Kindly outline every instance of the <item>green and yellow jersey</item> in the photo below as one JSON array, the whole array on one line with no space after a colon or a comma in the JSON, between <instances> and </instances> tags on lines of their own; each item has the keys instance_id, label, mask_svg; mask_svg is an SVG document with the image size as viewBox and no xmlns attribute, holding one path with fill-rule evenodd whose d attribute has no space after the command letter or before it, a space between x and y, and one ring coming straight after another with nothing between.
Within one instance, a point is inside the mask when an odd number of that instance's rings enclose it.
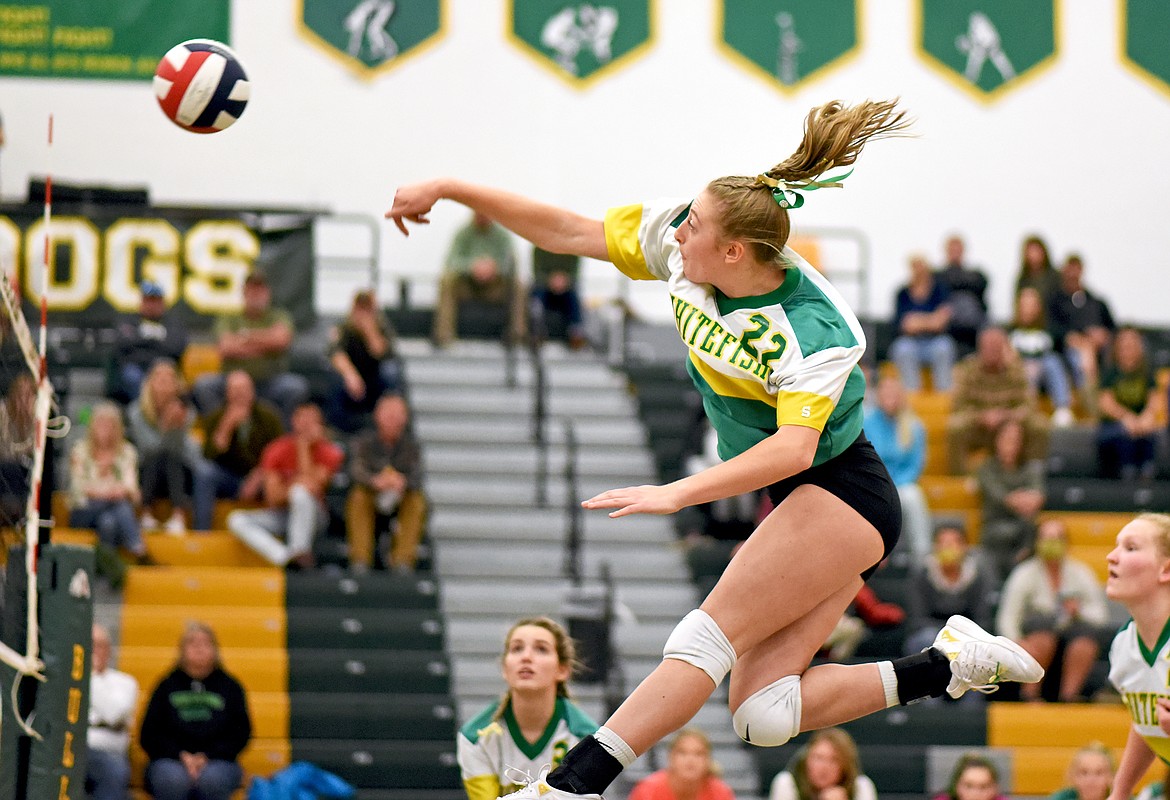
<instances>
[{"instance_id":1,"label":"green and yellow jersey","mask_svg":"<svg viewBox=\"0 0 1170 800\"><path fill-rule=\"evenodd\" d=\"M509 707L497 716L499 703L494 703L464 725L457 736L457 756L462 778L469 800L491 800L522 787L513 782L519 773L527 773L535 780L545 766L552 768L558 765L566 753L583 738L594 733L599 726L569 699L558 697L553 715L540 738L534 742L527 741L521 732Z\"/></svg>"},{"instance_id":2,"label":"green and yellow jersey","mask_svg":"<svg viewBox=\"0 0 1170 800\"><path fill-rule=\"evenodd\" d=\"M863 426L864 377L858 365L866 345L859 321L836 289L818 272L788 247L783 253L790 265L781 287L761 296L729 298L710 285L694 283L684 276L682 260L674 234L689 212L689 201L657 201L651 205L629 205L608 210L604 222L609 257L622 272L633 279L666 281L678 331L689 351L688 372L703 398L706 413L719 438L719 456L725 460L740 454L777 431L782 424L812 427L821 433L814 466L835 457L856 440Z\"/></svg>"}]
</instances>

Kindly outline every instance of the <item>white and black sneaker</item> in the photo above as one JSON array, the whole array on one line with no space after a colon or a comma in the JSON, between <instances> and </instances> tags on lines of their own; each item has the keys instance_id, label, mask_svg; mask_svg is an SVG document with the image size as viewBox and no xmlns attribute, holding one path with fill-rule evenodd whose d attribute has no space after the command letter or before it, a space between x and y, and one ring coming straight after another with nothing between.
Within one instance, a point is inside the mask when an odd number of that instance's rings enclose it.
<instances>
[{"instance_id":1,"label":"white and black sneaker","mask_svg":"<svg viewBox=\"0 0 1170 800\"><path fill-rule=\"evenodd\" d=\"M971 689L988 695L997 690L1002 682L1036 683L1044 677L1044 670L1020 645L1005 637L991 635L970 619L960 615L952 615L936 637L933 646L949 658L952 676L946 693L956 700Z\"/></svg>"}]
</instances>

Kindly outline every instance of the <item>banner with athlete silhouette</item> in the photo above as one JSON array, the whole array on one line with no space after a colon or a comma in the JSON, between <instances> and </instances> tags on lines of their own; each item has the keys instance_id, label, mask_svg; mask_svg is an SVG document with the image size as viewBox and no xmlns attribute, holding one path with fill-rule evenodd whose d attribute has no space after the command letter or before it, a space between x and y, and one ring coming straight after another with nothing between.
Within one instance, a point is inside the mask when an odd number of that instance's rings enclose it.
<instances>
[{"instance_id":1,"label":"banner with athlete silhouette","mask_svg":"<svg viewBox=\"0 0 1170 800\"><path fill-rule=\"evenodd\" d=\"M1031 78L1053 63L1058 51L1056 19L1056 0L918 0L915 7L918 18L917 47L925 62L939 70L951 81L980 99L991 100L1020 84L1024 78Z\"/></svg>"},{"instance_id":2,"label":"banner with athlete silhouette","mask_svg":"<svg viewBox=\"0 0 1170 800\"><path fill-rule=\"evenodd\" d=\"M438 41L445 30L446 0L298 0L298 33L361 77L368 79L376 77Z\"/></svg>"},{"instance_id":3,"label":"banner with athlete silhouette","mask_svg":"<svg viewBox=\"0 0 1170 800\"><path fill-rule=\"evenodd\" d=\"M802 0L784 0L762 3L757 0L723 0L717 4L716 31L720 48L736 62L784 92L796 91L812 80L823 76L828 70L842 65L858 52L861 39L859 31L859 0L819 0L815 4Z\"/></svg>"},{"instance_id":4,"label":"banner with athlete silhouette","mask_svg":"<svg viewBox=\"0 0 1170 800\"><path fill-rule=\"evenodd\" d=\"M600 77L628 63L647 50L653 39L653 0L602 0L598 2L572 2L565 0L508 0L508 36L520 49L559 77L577 87L585 87Z\"/></svg>"},{"instance_id":5,"label":"banner with athlete silhouette","mask_svg":"<svg viewBox=\"0 0 1170 800\"><path fill-rule=\"evenodd\" d=\"M1170 49L1167 45L1167 33L1170 29L1170 5L1163 0L1126 0L1120 4L1123 16L1121 23L1124 39L1123 63L1164 94L1170 94Z\"/></svg>"}]
</instances>

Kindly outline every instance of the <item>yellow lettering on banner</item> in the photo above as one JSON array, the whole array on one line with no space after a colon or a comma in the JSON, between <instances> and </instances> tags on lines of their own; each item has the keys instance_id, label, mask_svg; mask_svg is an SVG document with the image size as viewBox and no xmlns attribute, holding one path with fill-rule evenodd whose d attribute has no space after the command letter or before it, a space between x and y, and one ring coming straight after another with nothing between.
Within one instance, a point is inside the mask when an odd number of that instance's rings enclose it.
<instances>
[{"instance_id":1,"label":"yellow lettering on banner","mask_svg":"<svg viewBox=\"0 0 1170 800\"><path fill-rule=\"evenodd\" d=\"M71 678L76 681L80 681L84 677L85 655L85 651L81 644L73 644L73 664L71 674Z\"/></svg>"},{"instance_id":2,"label":"yellow lettering on banner","mask_svg":"<svg viewBox=\"0 0 1170 800\"><path fill-rule=\"evenodd\" d=\"M184 296L188 304L196 311L203 314L224 314L237 312L240 308L243 280L254 266L260 250L259 238L239 220L216 220L197 223L188 231L184 244L185 261L189 271L184 287Z\"/></svg>"},{"instance_id":3,"label":"yellow lettering on banner","mask_svg":"<svg viewBox=\"0 0 1170 800\"><path fill-rule=\"evenodd\" d=\"M99 297L99 254L100 232L88 219L81 217L54 217L50 223L51 237L50 248L49 281L46 294L49 307L61 311L78 311L86 308ZM24 284L25 295L32 302L39 303L41 291L39 284L44 253L45 230L43 219L39 219L26 230ZM69 275L60 275L57 266L58 248L69 250Z\"/></svg>"},{"instance_id":4,"label":"yellow lettering on banner","mask_svg":"<svg viewBox=\"0 0 1170 800\"><path fill-rule=\"evenodd\" d=\"M52 41L54 46L72 49L103 49L108 48L113 44L114 32L112 28L106 27L99 27L59 26L53 29Z\"/></svg>"},{"instance_id":5,"label":"yellow lettering on banner","mask_svg":"<svg viewBox=\"0 0 1170 800\"><path fill-rule=\"evenodd\" d=\"M58 800L70 800L69 795L69 777L65 775L62 775L60 780Z\"/></svg>"},{"instance_id":6,"label":"yellow lettering on banner","mask_svg":"<svg viewBox=\"0 0 1170 800\"><path fill-rule=\"evenodd\" d=\"M82 696L81 689L74 687L69 690L68 697L67 719L70 724L76 724L80 717L80 712Z\"/></svg>"},{"instance_id":7,"label":"yellow lettering on banner","mask_svg":"<svg viewBox=\"0 0 1170 800\"><path fill-rule=\"evenodd\" d=\"M64 744L61 762L62 766L67 769L71 769L74 765L75 761L75 757L72 750L73 738L73 733L70 731L65 731Z\"/></svg>"},{"instance_id":8,"label":"yellow lettering on banner","mask_svg":"<svg viewBox=\"0 0 1170 800\"><path fill-rule=\"evenodd\" d=\"M35 24L47 24L50 20L50 9L46 6L8 5L0 5L0 26L13 26Z\"/></svg>"},{"instance_id":9,"label":"yellow lettering on banner","mask_svg":"<svg viewBox=\"0 0 1170 800\"><path fill-rule=\"evenodd\" d=\"M49 30L47 26L16 28L0 26L0 46L11 47L21 47L44 46L49 42Z\"/></svg>"},{"instance_id":10,"label":"yellow lettering on banner","mask_svg":"<svg viewBox=\"0 0 1170 800\"><path fill-rule=\"evenodd\" d=\"M178 297L180 270L179 258L181 239L178 231L168 220L156 218L122 218L111 224L105 233L103 294L116 310L126 313L137 312L140 302L140 293L135 276L135 266L141 252L141 277L158 283L163 287L168 306Z\"/></svg>"}]
</instances>

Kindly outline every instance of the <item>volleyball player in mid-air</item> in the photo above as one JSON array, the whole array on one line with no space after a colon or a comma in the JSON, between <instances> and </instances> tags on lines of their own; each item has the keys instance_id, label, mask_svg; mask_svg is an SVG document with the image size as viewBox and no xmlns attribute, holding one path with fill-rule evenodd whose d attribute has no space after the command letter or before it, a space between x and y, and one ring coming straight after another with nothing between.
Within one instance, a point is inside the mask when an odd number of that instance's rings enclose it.
<instances>
[{"instance_id":1,"label":"volleyball player in mid-air","mask_svg":"<svg viewBox=\"0 0 1170 800\"><path fill-rule=\"evenodd\" d=\"M632 760L691 719L729 672L733 726L744 740L760 746L780 746L801 731L831 726L901 703L946 692L956 698L971 688L991 692L1000 681L1038 681L1044 671L1019 645L987 633L964 617L952 617L929 649L913 656L870 664L808 666L870 573L895 544L900 531L899 495L862 429L863 374L858 365L866 343L858 321L841 296L821 275L788 247L789 209L800 208L808 191L840 184L868 140L903 132L907 122L892 102L869 102L850 107L832 102L810 111L798 150L760 176L716 178L692 199L611 208L599 221L502 191L445 178L398 188L389 216L405 234L408 222L422 223L437 200L451 199L484 214L543 249L610 261L631 278L667 281L677 328L690 353L687 366L718 436L722 463L669 484L612 489L583 502L588 509L609 509L614 518L636 513L669 514L682 508L767 487L776 506L745 542L705 601L681 621L665 643L664 659L598 731L575 746L556 769L512 795L516 800L596 798Z\"/></svg>"}]
</instances>

